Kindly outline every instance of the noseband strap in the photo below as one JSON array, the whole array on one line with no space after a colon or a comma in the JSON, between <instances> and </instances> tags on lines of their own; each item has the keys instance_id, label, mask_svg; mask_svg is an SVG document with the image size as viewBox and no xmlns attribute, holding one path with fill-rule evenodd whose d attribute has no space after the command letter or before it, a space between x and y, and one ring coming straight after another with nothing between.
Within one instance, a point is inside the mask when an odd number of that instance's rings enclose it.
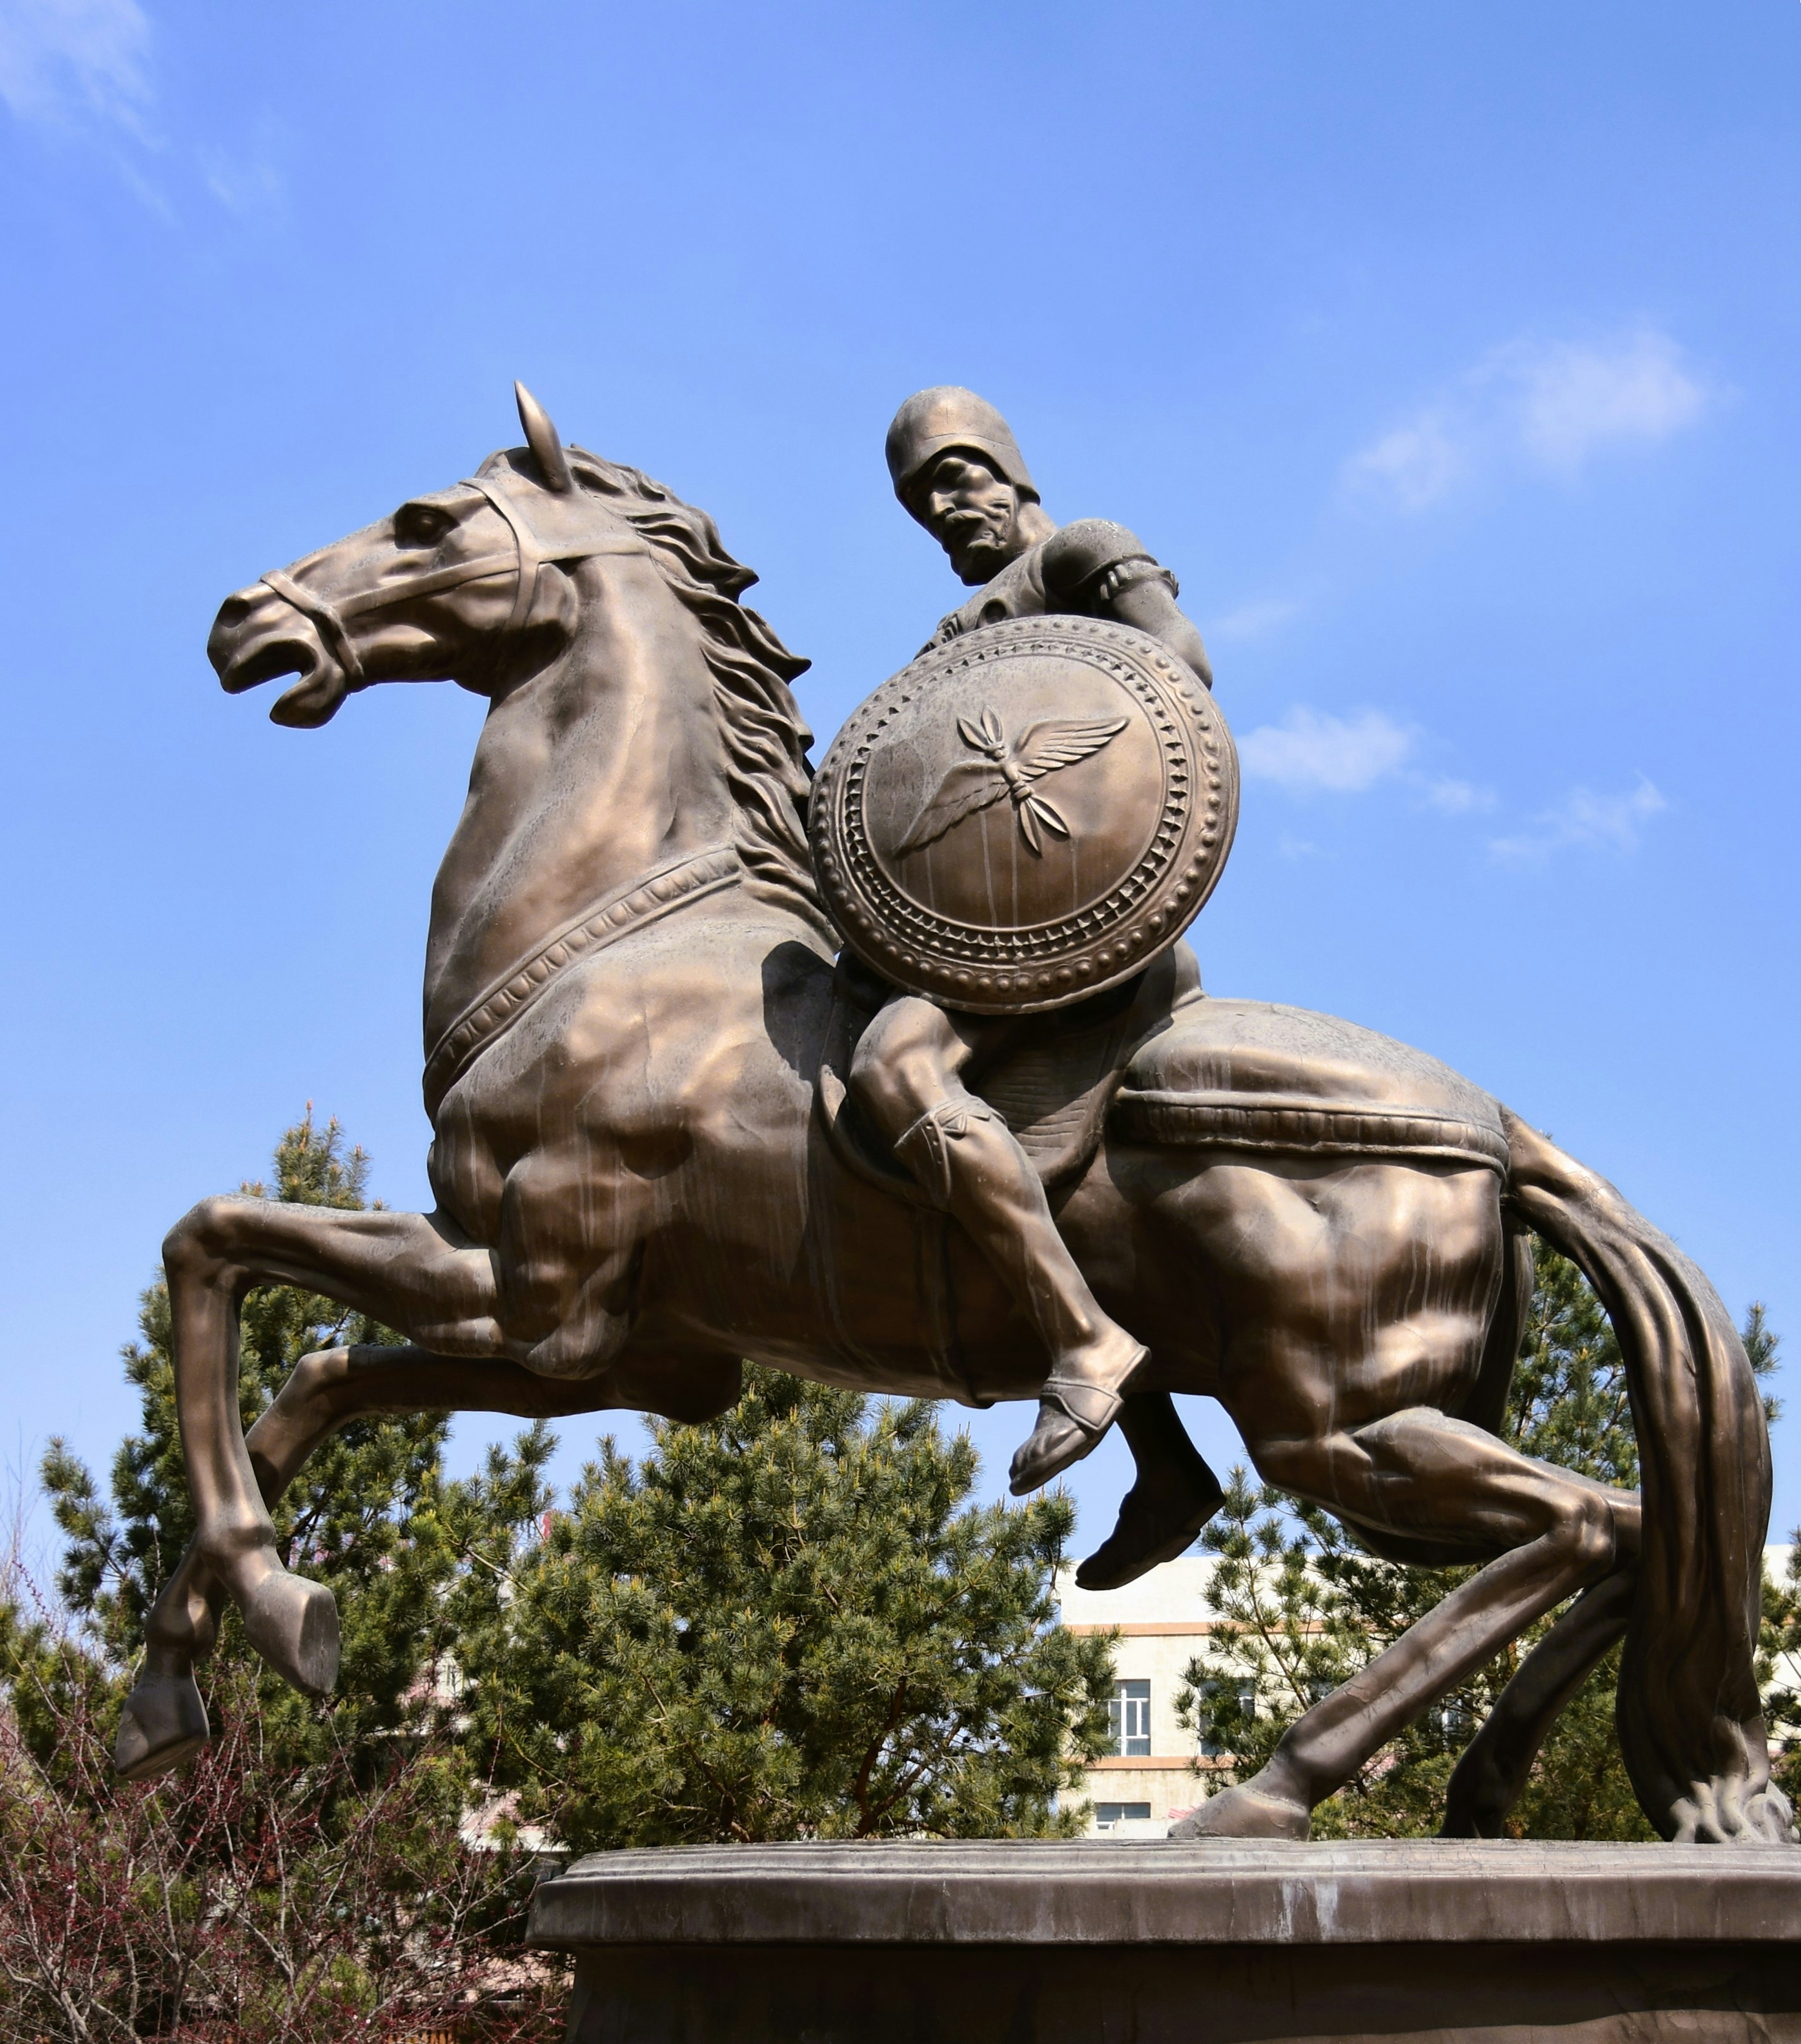
<instances>
[{"instance_id":1,"label":"noseband strap","mask_svg":"<svg viewBox=\"0 0 1801 2044\"><path fill-rule=\"evenodd\" d=\"M462 486L478 491L506 523L514 542L512 551L491 553L384 582L334 602L281 571L268 571L260 578L262 583L314 624L352 691L367 686L368 680L345 620L475 581L510 573L517 577L513 607L502 637L509 640L520 631L530 612L544 565L613 554L646 553L648 544L629 532L607 533L587 541L541 543L523 505L514 501L508 491L479 478L471 478Z\"/></svg>"}]
</instances>

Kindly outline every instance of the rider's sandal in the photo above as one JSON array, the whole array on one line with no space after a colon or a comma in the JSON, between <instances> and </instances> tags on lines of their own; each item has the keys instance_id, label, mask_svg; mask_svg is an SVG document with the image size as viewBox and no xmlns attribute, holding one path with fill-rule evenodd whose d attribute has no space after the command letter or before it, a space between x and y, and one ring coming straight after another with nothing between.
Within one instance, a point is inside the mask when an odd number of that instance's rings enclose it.
<instances>
[{"instance_id":1,"label":"rider's sandal","mask_svg":"<svg viewBox=\"0 0 1801 2044\"><path fill-rule=\"evenodd\" d=\"M1009 1485L1015 1496L1023 1496L1044 1485L1092 1451L1114 1424L1123 1404L1126 1385L1149 1356L1149 1350L1141 1346L1112 1389L1084 1379L1051 1375L1041 1385L1039 1416L1033 1432L1012 1459Z\"/></svg>"}]
</instances>

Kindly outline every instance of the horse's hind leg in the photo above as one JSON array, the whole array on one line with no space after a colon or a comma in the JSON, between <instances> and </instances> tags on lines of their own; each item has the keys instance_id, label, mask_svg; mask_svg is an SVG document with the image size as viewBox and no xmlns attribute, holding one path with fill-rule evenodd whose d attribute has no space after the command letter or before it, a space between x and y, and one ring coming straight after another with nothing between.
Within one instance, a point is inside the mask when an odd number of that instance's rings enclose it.
<instances>
[{"instance_id":1,"label":"horse's hind leg","mask_svg":"<svg viewBox=\"0 0 1801 2044\"><path fill-rule=\"evenodd\" d=\"M375 1211L356 1212L224 1197L202 1202L173 1229L164 1247L171 1302L177 1409L201 1554L244 1614L247 1636L266 1661L297 1688L321 1694L335 1680L338 1642L335 1608L325 1587L290 1575L283 1566L241 1428L237 1403L239 1307L247 1291L265 1282L297 1284L387 1322L432 1349L491 1358L506 1349L496 1316L497 1283L492 1254L464 1244L448 1224L435 1217Z\"/></svg>"},{"instance_id":2,"label":"horse's hind leg","mask_svg":"<svg viewBox=\"0 0 1801 2044\"><path fill-rule=\"evenodd\" d=\"M342 1426L367 1414L443 1410L498 1412L536 1420L621 1407L691 1421L710 1417L736 1401L741 1386L741 1365L735 1358L626 1360L601 1380L549 1380L507 1361L440 1356L408 1345L342 1347L305 1356L244 1439L264 1507L272 1508L316 1449ZM151 1613L140 1676L122 1711L114 1751L115 1767L129 1779L148 1779L178 1765L206 1741L209 1728L193 1669L211 1650L225 1591L195 1542L182 1558Z\"/></svg>"},{"instance_id":3,"label":"horse's hind leg","mask_svg":"<svg viewBox=\"0 0 1801 2044\"><path fill-rule=\"evenodd\" d=\"M1268 1765L1249 1781L1212 1798L1174 1835L1307 1835L1311 1808L1339 1788L1437 1696L1492 1658L1507 1642L1568 1596L1637 1562L1639 1527L1637 1499L1522 1456L1481 1430L1430 1408L1414 1408L1322 1440L1253 1443L1259 1469L1272 1482L1361 1522L1462 1542L1471 1553L1499 1555L1337 1690L1309 1710L1286 1732Z\"/></svg>"},{"instance_id":4,"label":"horse's hind leg","mask_svg":"<svg viewBox=\"0 0 1801 2044\"><path fill-rule=\"evenodd\" d=\"M1626 1634L1637 1587L1636 1571L1622 1570L1584 1593L1532 1650L1499 1697L1485 1722L1460 1758L1448 1787L1445 1819L1441 1835L1498 1838L1505 1835L1504 1819L1525 1788L1533 1762L1557 1720L1599 1662Z\"/></svg>"}]
</instances>

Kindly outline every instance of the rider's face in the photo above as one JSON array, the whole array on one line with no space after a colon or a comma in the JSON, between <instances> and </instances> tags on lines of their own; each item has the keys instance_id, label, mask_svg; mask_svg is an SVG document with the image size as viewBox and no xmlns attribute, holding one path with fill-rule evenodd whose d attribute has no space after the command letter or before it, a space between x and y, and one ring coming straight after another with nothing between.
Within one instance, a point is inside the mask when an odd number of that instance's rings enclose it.
<instances>
[{"instance_id":1,"label":"rider's face","mask_svg":"<svg viewBox=\"0 0 1801 2044\"><path fill-rule=\"evenodd\" d=\"M1021 501L1018 491L972 452L953 449L941 455L908 492L909 507L945 548L960 579L969 586L984 583L1024 549L1025 542L1019 529Z\"/></svg>"}]
</instances>

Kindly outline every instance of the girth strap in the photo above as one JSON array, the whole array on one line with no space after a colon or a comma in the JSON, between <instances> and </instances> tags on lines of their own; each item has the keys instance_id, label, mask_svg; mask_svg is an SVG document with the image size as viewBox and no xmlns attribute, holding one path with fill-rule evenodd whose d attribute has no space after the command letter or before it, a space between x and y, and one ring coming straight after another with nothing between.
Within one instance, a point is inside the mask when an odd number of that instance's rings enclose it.
<instances>
[{"instance_id":1,"label":"girth strap","mask_svg":"<svg viewBox=\"0 0 1801 2044\"><path fill-rule=\"evenodd\" d=\"M735 848L719 845L671 863L607 895L569 922L468 1007L443 1034L428 1055L422 1083L427 1113L434 1116L444 1096L482 1051L529 1008L567 966L591 955L632 930L648 924L676 909L737 883L743 872Z\"/></svg>"}]
</instances>

